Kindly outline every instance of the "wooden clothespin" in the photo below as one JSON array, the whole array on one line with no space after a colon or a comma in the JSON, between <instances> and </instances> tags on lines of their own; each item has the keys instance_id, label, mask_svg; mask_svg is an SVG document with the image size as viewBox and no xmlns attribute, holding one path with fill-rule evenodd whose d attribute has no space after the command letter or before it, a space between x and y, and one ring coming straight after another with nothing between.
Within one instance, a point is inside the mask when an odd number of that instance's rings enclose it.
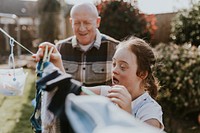
<instances>
[{"instance_id":1,"label":"wooden clothespin","mask_svg":"<svg viewBox=\"0 0 200 133\"><path fill-rule=\"evenodd\" d=\"M42 67L44 67L44 63L47 62L51 61L50 60L51 53L52 53L54 48L52 46L49 52L48 51L48 46L45 47L45 52L43 57L41 66L40 69L41 72L44 68Z\"/></svg>"}]
</instances>

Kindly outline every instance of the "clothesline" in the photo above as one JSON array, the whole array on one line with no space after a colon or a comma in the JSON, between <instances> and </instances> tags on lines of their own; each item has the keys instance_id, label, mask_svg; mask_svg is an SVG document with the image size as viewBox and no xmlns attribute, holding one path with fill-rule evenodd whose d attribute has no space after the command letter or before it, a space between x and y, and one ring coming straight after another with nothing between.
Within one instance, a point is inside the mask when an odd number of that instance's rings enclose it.
<instances>
[{"instance_id":1,"label":"clothesline","mask_svg":"<svg viewBox=\"0 0 200 133\"><path fill-rule=\"evenodd\" d=\"M18 42L12 37L1 28L0 27L0 31L5 34L5 35L11 39L17 44L23 48L31 54L33 54L31 55L35 54L28 49Z\"/></svg>"}]
</instances>

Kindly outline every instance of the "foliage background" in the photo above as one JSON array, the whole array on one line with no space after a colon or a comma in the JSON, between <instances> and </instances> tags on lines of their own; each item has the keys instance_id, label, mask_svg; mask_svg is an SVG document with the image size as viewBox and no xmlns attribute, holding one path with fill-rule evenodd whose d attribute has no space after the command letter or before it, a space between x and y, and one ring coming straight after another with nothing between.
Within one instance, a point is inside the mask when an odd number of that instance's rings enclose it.
<instances>
[{"instance_id":1,"label":"foliage background","mask_svg":"<svg viewBox=\"0 0 200 133\"><path fill-rule=\"evenodd\" d=\"M100 31L105 34L109 35L116 39L121 40L126 37L129 36L134 35L138 37L142 38L148 41L152 41L150 40L152 39L156 29L157 29L156 24L156 19L154 15L146 15L139 12L138 8L133 6L129 3L127 2L123 2L123 0L119 1L107 1L103 2L99 5L96 7L98 8L100 13L101 19Z\"/></svg>"},{"instance_id":2,"label":"foliage background","mask_svg":"<svg viewBox=\"0 0 200 133\"><path fill-rule=\"evenodd\" d=\"M155 51L157 52L158 60L158 66L156 71L156 75L160 81L161 87L159 94L159 101L163 108L164 114L165 125L168 132L190 132L194 131L195 132L200 129L198 121L198 116L200 113L200 107L199 109L200 101L200 78L199 74L200 70L200 50L195 46L188 44L183 45L179 46L175 44L164 44L162 43L155 47Z\"/></svg>"},{"instance_id":3,"label":"foliage background","mask_svg":"<svg viewBox=\"0 0 200 133\"><path fill-rule=\"evenodd\" d=\"M159 91L159 96L158 100L163 108L164 114L164 118L165 130L170 133L195 133L200 130L200 126L198 120L198 116L200 113L199 104L200 106L200 75L199 77L200 69L200 48L198 48L199 42L197 42L200 35L199 21L200 11L200 6L195 5L189 10L181 11L175 18L172 24L171 38L172 37L177 39L172 40L176 43L170 43L166 44L162 43L155 46L155 50L157 54L158 60L158 64L155 75L159 78L162 87ZM101 23L100 31L113 37L117 39L121 40L125 37L132 35L142 38L151 43L151 41L157 28L156 23L156 19L154 15L145 15L140 13L137 7L133 7L129 4L121 0L121 1L104 2L98 6L102 20Z\"/></svg>"},{"instance_id":4,"label":"foliage background","mask_svg":"<svg viewBox=\"0 0 200 133\"><path fill-rule=\"evenodd\" d=\"M172 30L171 37L173 42L180 45L186 43L191 43L196 46L198 46L200 43L200 8L200 0L198 3L194 3L194 4L190 10L184 10L179 12L174 19L172 23L172 27L171 32Z\"/></svg>"}]
</instances>

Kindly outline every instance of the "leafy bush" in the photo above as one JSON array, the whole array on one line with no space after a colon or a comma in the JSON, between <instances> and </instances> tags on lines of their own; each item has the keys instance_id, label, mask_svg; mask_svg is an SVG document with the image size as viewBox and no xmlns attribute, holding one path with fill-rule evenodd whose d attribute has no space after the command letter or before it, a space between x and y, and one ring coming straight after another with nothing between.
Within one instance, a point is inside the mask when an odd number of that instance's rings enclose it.
<instances>
[{"instance_id":1,"label":"leafy bush","mask_svg":"<svg viewBox=\"0 0 200 133\"><path fill-rule=\"evenodd\" d=\"M171 37L174 43L178 44L191 43L194 45L198 46L200 43L200 0L198 3L194 4L192 8L189 10L185 10L181 11L177 14L172 22Z\"/></svg>"},{"instance_id":2,"label":"leafy bush","mask_svg":"<svg viewBox=\"0 0 200 133\"><path fill-rule=\"evenodd\" d=\"M120 1L107 1L103 2L99 5L96 7L99 9L101 18L101 23L100 28L101 32L102 32L111 36L119 40L123 39L125 37L132 35L143 38L148 41L150 41L153 36L156 29L156 19L154 15L145 15L139 12L139 10L131 5L131 4L127 2L123 2L122 0Z\"/></svg>"},{"instance_id":3,"label":"leafy bush","mask_svg":"<svg viewBox=\"0 0 200 133\"><path fill-rule=\"evenodd\" d=\"M185 124L187 119L193 120L194 123L197 123L197 116L200 111L200 75L199 77L200 69L200 49L194 46L188 45L184 45L180 46L173 44L165 45L167 44L158 44L155 49L158 54L158 62L160 62L160 66L156 71L156 75L160 81L161 87L159 94L159 101L163 108L165 116L166 114L165 120L174 119L178 120L179 118ZM167 126L172 129L173 124ZM184 124L180 124L181 127ZM175 128L177 129L177 125ZM174 122L177 123L179 122Z\"/></svg>"}]
</instances>

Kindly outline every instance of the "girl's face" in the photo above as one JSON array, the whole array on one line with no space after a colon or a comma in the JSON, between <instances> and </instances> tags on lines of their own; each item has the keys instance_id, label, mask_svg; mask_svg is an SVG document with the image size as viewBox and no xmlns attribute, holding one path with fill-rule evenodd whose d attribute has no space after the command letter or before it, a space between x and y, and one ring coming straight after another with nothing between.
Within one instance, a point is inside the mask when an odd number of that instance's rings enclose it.
<instances>
[{"instance_id":1,"label":"girl's face","mask_svg":"<svg viewBox=\"0 0 200 133\"><path fill-rule=\"evenodd\" d=\"M114 85L122 85L126 87L133 98L138 96L137 95L140 93L141 90L138 88L140 88L140 84L142 80L141 78L136 75L137 69L138 67L137 62L137 58L135 54L130 50L126 47L121 47L123 48L118 48L115 53L113 57L112 77L112 81Z\"/></svg>"}]
</instances>

